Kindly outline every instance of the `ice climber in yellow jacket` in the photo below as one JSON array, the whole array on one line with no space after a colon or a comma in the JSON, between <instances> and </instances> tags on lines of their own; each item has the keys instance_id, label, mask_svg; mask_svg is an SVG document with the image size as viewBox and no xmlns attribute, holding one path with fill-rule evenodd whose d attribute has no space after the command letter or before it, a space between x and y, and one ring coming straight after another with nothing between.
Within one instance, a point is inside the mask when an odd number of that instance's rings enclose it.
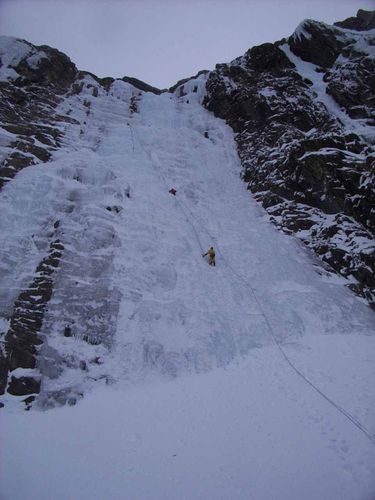
<instances>
[{"instance_id":1,"label":"ice climber in yellow jacket","mask_svg":"<svg viewBox=\"0 0 375 500\"><path fill-rule=\"evenodd\" d=\"M215 252L213 247L211 246L206 253L201 256L203 257L208 256L209 258L209 265L215 266L216 265L215 260Z\"/></svg>"}]
</instances>

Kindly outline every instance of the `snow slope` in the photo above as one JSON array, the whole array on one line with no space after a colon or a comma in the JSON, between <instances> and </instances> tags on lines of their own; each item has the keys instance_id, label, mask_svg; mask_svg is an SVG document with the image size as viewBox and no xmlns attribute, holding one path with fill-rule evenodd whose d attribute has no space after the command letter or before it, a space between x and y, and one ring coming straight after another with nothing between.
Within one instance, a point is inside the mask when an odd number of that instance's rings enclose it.
<instances>
[{"instance_id":1,"label":"snow slope","mask_svg":"<svg viewBox=\"0 0 375 500\"><path fill-rule=\"evenodd\" d=\"M167 383L155 382L142 387L104 389L93 392L78 405L44 413L35 413L2 417L7 430L2 439L2 449L8 450L2 465L3 499L52 499L60 500L91 499L95 500L150 499L301 499L311 500L322 499L372 500L374 491L374 447L343 418L317 395L309 391L284 365L273 347L253 351L249 357L231 365L226 370L218 369L199 377L179 378ZM296 346L290 346L287 351L300 360L324 389L335 394L344 404L364 407L372 403L358 387L369 386L374 377L374 368L367 350L374 349L374 339L330 336L324 340L311 337ZM361 368L361 376L352 368ZM345 390L338 393L338 384Z\"/></svg>"},{"instance_id":2,"label":"snow slope","mask_svg":"<svg viewBox=\"0 0 375 500\"><path fill-rule=\"evenodd\" d=\"M51 364L39 368L43 377L39 406L48 407L55 392L89 393L77 406L19 414L16 398L8 398L6 411L2 415L1 499L184 499L369 499L375 494L374 408L374 314L342 285L346 282L325 272L304 247L269 224L267 216L246 190L239 176L240 166L231 129L200 106L205 76L184 85L185 95L143 93L118 80L109 93L92 97L89 76L82 94L67 98L61 106L85 126L65 124L65 146L46 164L25 169L3 189L0 208L10 215L2 220L3 251L21 263L17 271L9 269L3 280L5 290L2 303L11 302L12 288L17 290L30 280L29 273L47 247L42 237L34 246L31 241L58 218L58 231L66 249L55 280L54 291L43 328L47 339L42 349L51 349ZM210 268L201 255L213 243L217 253L217 268ZM75 331L73 338L61 335L68 325ZM176 198L167 192L173 185L177 190ZM62 357L65 361L64 369L57 368Z\"/></svg>"}]
</instances>

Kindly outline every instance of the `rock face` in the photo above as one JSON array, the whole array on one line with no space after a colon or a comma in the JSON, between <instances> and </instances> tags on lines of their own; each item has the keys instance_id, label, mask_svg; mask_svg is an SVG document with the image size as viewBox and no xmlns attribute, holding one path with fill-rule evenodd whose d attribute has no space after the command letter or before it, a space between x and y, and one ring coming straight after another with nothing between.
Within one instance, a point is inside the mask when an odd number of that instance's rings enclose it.
<instances>
[{"instance_id":1,"label":"rock face","mask_svg":"<svg viewBox=\"0 0 375 500\"><path fill-rule=\"evenodd\" d=\"M337 26L348 29L361 31L365 31L370 30L375 28L375 11L367 11L359 9L356 17L351 17L341 22L333 23Z\"/></svg>"},{"instance_id":2,"label":"rock face","mask_svg":"<svg viewBox=\"0 0 375 500\"><path fill-rule=\"evenodd\" d=\"M231 125L234 130L243 167L243 178L257 199L269 213L272 221L285 232L295 234L317 253L319 257L338 273L348 278L352 289L374 305L375 301L375 250L373 240L375 229L375 96L375 33L365 30L373 27L374 13L359 11L355 21L338 22L336 27L309 20L302 23L288 40L252 48L241 57L228 64L221 64L210 74L207 84L206 107ZM342 30L339 26L363 30L359 32Z\"/></svg>"},{"instance_id":3,"label":"rock face","mask_svg":"<svg viewBox=\"0 0 375 500\"><path fill-rule=\"evenodd\" d=\"M40 390L42 380L57 378L65 368L81 369L85 361L70 353L62 356L48 342L46 331L51 331L51 323L60 318L62 336L78 338L89 345L103 345L108 343L109 331L113 326L111 318L117 304L116 291L108 292L109 283L88 289L79 284L80 279L86 283L95 275L104 281L106 270L111 267L110 246L116 245L111 224L95 219L96 214L87 207L84 215L80 215L80 171L74 160L63 162L62 178L49 185L47 178L43 195L33 193L34 185L29 185L30 197L15 201L21 206L33 212L38 220L34 230L19 227L23 219L11 212L3 214L4 234L17 233L13 239L2 238L0 246L0 273L3 285L7 283L1 290L1 317L7 319L0 323L0 395L5 393L22 397L27 409ZM46 46L36 47L26 41L0 36L0 113L1 117L0 140L0 190L11 183L25 169L52 160L59 150L82 135L85 122L90 113L90 101L87 96L95 98L100 92L106 95L115 79L101 79L84 72L79 72L67 56ZM68 403L72 405L81 394L70 388L50 392L46 390L44 406ZM94 252L97 247L102 256L94 256L95 263L83 258L78 264L77 257L88 247ZM79 187L63 193L61 179L70 178ZM54 191L59 190L61 198L53 201L57 204L52 212L47 209ZM86 315L92 323L88 330L76 319ZM82 221L90 217L96 222L92 228L81 228ZM50 301L54 293L57 301L65 301L64 312ZM59 219L66 214L73 221L65 227ZM91 297L103 295L101 306L94 304ZM59 298L55 279L58 270L61 293ZM102 240L97 236L95 229L99 225L102 230ZM119 213L116 204L110 210ZM143 82L134 80L139 88ZM62 256L65 260L61 266Z\"/></svg>"},{"instance_id":4,"label":"rock face","mask_svg":"<svg viewBox=\"0 0 375 500\"><path fill-rule=\"evenodd\" d=\"M62 135L60 124L64 122L72 122L71 118L56 113L56 108L64 94L73 82L77 74L76 68L69 58L55 49L46 46L36 47L25 41L0 36L0 113L2 117L2 130L0 141L9 148L10 154L0 157L0 188L24 168L50 159L52 154L60 146Z\"/></svg>"}]
</instances>

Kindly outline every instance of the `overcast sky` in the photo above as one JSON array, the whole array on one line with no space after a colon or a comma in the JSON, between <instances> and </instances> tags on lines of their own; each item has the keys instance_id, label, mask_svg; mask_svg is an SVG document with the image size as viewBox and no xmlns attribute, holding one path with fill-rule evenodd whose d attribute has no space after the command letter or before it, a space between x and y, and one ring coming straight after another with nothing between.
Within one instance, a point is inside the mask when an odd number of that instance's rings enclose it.
<instances>
[{"instance_id":1,"label":"overcast sky","mask_svg":"<svg viewBox=\"0 0 375 500\"><path fill-rule=\"evenodd\" d=\"M169 87L178 80L192 75L203 69L213 69L216 63L227 62L242 54L250 47L266 42L273 42L292 33L301 20L310 18L330 23L355 15L359 8L370 10L375 8L375 0L0 0L0 34L20 37L38 45L47 44L67 54L79 69L90 71L101 77L108 76L116 77L133 76L159 88Z\"/></svg>"}]
</instances>

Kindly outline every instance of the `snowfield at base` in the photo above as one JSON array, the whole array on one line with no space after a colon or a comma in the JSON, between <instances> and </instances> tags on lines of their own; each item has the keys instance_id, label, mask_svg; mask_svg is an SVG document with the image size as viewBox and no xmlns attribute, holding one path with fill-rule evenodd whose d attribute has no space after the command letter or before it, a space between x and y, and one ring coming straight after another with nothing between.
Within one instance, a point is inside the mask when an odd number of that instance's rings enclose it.
<instances>
[{"instance_id":1,"label":"snowfield at base","mask_svg":"<svg viewBox=\"0 0 375 500\"><path fill-rule=\"evenodd\" d=\"M225 369L218 369L203 375L182 377L169 382L154 381L142 386L133 387L120 385L95 390L78 405L45 412L3 415L0 420L2 429L1 450L7 450L2 459L0 482L3 486L1 500L106 500L142 499L263 500L373 500L375 490L375 447L355 427L286 368L275 347L258 349ZM335 336L310 337L287 347L287 351L321 387L364 421L371 423L374 413L373 389L375 337Z\"/></svg>"},{"instance_id":2,"label":"snowfield at base","mask_svg":"<svg viewBox=\"0 0 375 500\"><path fill-rule=\"evenodd\" d=\"M275 338L292 363L323 393L375 434L375 354L374 313L344 286L348 281L329 275L300 242L277 231L240 179L240 166L231 129L200 106L205 77L187 83L184 95L141 93L125 82L115 82L111 94L93 98L87 85L81 95L68 97L62 105L86 126L66 125L64 145L51 162L25 169L3 189L2 213L11 215L3 223L3 252L20 262L17 272L9 265L1 303L11 303L18 290L27 284L46 247L42 240L33 243L33 238L59 218L65 252L54 283L54 292L43 327L49 346L62 356L87 360L87 370L69 367L58 373L45 366L39 406L48 407L48 393L69 388L85 395L76 406L20 412L17 398L10 398L0 415L1 437L0 500L240 499L269 500L373 500L375 493L375 443L292 369L275 343ZM77 310L76 303L86 307L87 317L75 318L76 337L63 337L64 327ZM209 267L201 255L212 244L216 249L217 267ZM81 329L99 340L101 345L90 345L80 338ZM132 99L137 101L137 113L128 111ZM177 189L176 198L168 193L171 186ZM82 102L90 100L90 114ZM101 364L89 363L97 355Z\"/></svg>"}]
</instances>

